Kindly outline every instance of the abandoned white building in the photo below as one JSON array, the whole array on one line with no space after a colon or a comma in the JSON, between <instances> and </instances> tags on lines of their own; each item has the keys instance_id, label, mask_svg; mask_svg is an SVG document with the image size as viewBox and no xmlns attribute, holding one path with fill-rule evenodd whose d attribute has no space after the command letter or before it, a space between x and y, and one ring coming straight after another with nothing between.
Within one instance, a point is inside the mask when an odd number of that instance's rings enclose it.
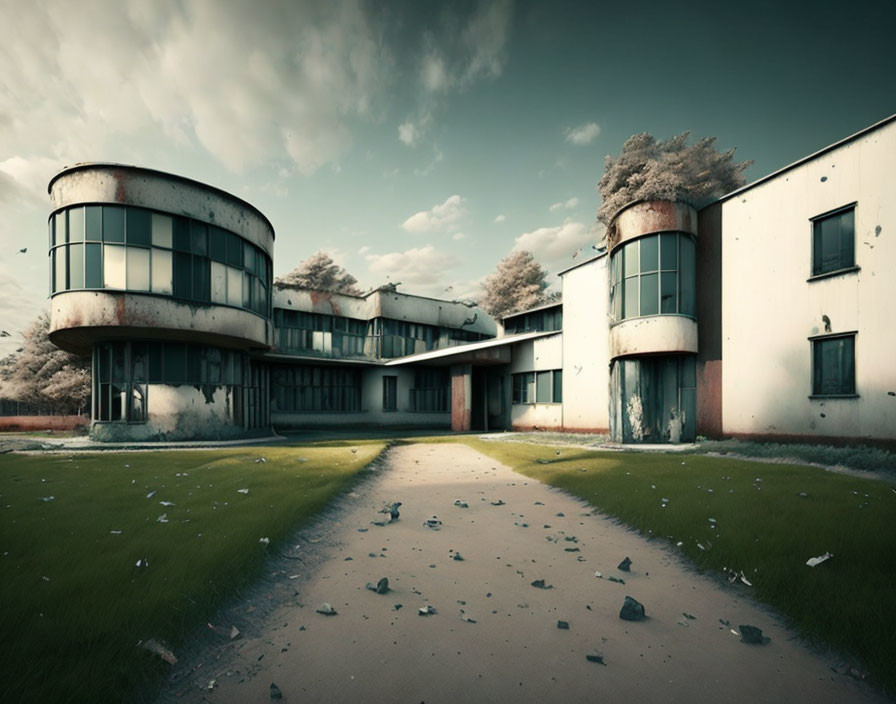
<instances>
[{"instance_id":1,"label":"abandoned white building","mask_svg":"<svg viewBox=\"0 0 896 704\"><path fill-rule=\"evenodd\" d=\"M561 272L563 301L506 317L500 326L476 306L403 294L388 286L359 296L305 290L272 284L273 227L261 212L237 197L195 181L148 169L110 164L80 164L62 171L50 181L51 340L62 348L93 357L92 437L102 440L217 438L320 425L388 425L442 427L458 430L549 429L607 433L620 442L680 442L701 435L868 442L896 446L896 364L891 360L896 339L889 302L896 299L896 204L892 166L896 163L896 114L698 210L685 202L643 201L621 208L608 228L606 250Z\"/></svg>"}]
</instances>

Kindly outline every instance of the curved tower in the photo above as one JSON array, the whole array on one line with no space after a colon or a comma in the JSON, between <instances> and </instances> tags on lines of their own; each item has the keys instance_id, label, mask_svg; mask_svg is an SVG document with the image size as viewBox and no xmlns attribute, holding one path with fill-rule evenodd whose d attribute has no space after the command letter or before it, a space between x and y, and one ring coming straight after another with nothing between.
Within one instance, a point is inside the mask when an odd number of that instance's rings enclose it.
<instances>
[{"instance_id":1,"label":"curved tower","mask_svg":"<svg viewBox=\"0 0 896 704\"><path fill-rule=\"evenodd\" d=\"M692 441L696 433L696 358L698 339L696 287L696 260L697 214L693 206L679 201L652 200L630 203L616 214L608 229L610 304L610 429L612 438L618 442L669 442Z\"/></svg>"},{"instance_id":2,"label":"curved tower","mask_svg":"<svg viewBox=\"0 0 896 704\"><path fill-rule=\"evenodd\" d=\"M91 436L100 440L182 439L235 437L270 427L266 371L252 357L270 348L273 337L271 299L273 228L267 218L250 204L222 190L182 177L145 168L105 163L88 163L66 168L50 180L49 254L51 295L50 338L59 347L78 354L91 354L93 379Z\"/></svg>"}]
</instances>

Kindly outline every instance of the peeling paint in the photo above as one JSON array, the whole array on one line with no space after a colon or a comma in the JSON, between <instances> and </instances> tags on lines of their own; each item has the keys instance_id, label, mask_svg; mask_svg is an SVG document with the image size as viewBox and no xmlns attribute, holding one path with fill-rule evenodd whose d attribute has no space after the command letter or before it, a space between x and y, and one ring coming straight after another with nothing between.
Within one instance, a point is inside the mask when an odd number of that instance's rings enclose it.
<instances>
[{"instance_id":1,"label":"peeling paint","mask_svg":"<svg viewBox=\"0 0 896 704\"><path fill-rule=\"evenodd\" d=\"M643 426L643 409L641 399L639 395L633 394L627 406L627 414L633 440L640 442L644 437L645 432Z\"/></svg>"}]
</instances>

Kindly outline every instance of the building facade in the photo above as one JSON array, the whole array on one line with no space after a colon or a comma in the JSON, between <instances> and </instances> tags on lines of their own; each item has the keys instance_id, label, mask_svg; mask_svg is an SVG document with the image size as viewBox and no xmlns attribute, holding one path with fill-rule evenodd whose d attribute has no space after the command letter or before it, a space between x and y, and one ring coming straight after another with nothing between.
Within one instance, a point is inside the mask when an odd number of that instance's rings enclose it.
<instances>
[{"instance_id":1,"label":"building facade","mask_svg":"<svg viewBox=\"0 0 896 704\"><path fill-rule=\"evenodd\" d=\"M642 201L621 208L608 227L605 248L561 273L563 301L507 316L499 325L475 305L402 294L387 286L359 297L276 285L272 278L273 227L261 213L247 203L213 187L153 170L109 164L82 164L64 170L50 182L51 339L63 349L93 356L92 436L103 441L239 437L281 428L352 425L449 427L457 431L547 429L602 433L621 443L687 443L700 436L896 444L896 368L891 359L896 339L888 302L896 299L896 201L892 198L896 157L896 115L697 210L685 202Z\"/></svg>"}]
</instances>

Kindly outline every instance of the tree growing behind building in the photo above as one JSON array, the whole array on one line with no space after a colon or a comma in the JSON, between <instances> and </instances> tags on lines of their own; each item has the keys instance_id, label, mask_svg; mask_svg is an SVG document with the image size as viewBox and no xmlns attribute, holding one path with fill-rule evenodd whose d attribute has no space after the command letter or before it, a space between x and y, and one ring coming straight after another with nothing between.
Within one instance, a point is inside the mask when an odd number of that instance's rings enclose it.
<instances>
[{"instance_id":1,"label":"tree growing behind building","mask_svg":"<svg viewBox=\"0 0 896 704\"><path fill-rule=\"evenodd\" d=\"M290 285L308 289L358 295L363 292L356 286L357 279L335 263L330 255L322 251L318 251L305 260L301 262L299 266L289 273L274 282L283 285Z\"/></svg>"},{"instance_id":2,"label":"tree growing behind building","mask_svg":"<svg viewBox=\"0 0 896 704\"><path fill-rule=\"evenodd\" d=\"M687 144L690 131L667 140L657 140L648 133L634 134L624 144L618 157L606 156L604 173L597 186L603 200L596 217L607 225L619 209L632 201L648 199L683 200L698 208L745 184L744 171L753 161L735 162L733 158L735 148L720 153L715 146L716 137L701 138L692 145Z\"/></svg>"},{"instance_id":3,"label":"tree growing behind building","mask_svg":"<svg viewBox=\"0 0 896 704\"><path fill-rule=\"evenodd\" d=\"M15 401L53 413L81 413L86 407L91 393L90 359L76 356L57 348L49 339L49 316L43 312L24 334L23 347L0 361L0 399Z\"/></svg>"},{"instance_id":4,"label":"tree growing behind building","mask_svg":"<svg viewBox=\"0 0 896 704\"><path fill-rule=\"evenodd\" d=\"M530 252L522 250L512 252L501 260L494 271L484 282L484 296L480 304L489 314L498 319L512 313L538 306L558 299L560 294L552 294L547 291L546 273Z\"/></svg>"}]
</instances>

